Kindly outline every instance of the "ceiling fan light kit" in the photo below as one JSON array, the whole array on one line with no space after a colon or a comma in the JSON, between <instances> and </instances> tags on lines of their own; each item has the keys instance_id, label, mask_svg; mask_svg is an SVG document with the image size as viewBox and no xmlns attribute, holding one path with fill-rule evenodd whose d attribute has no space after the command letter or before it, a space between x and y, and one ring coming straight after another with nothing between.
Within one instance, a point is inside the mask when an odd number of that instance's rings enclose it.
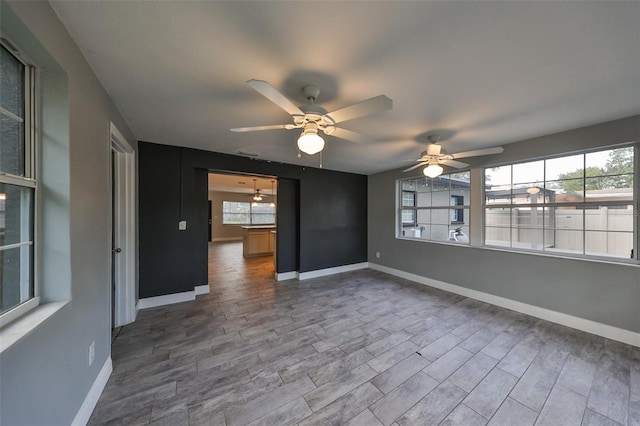
<instances>
[{"instance_id":1,"label":"ceiling fan light kit","mask_svg":"<svg viewBox=\"0 0 640 426\"><path fill-rule=\"evenodd\" d=\"M313 155L323 150L325 143L324 139L318 135L317 124L313 123L308 123L305 127L301 135L298 139L297 144L299 150L309 155Z\"/></svg>"},{"instance_id":2,"label":"ceiling fan light kit","mask_svg":"<svg viewBox=\"0 0 640 426\"><path fill-rule=\"evenodd\" d=\"M440 165L436 164L430 164L423 170L423 174L426 176L430 178L434 178L442 174L444 170Z\"/></svg>"}]
</instances>

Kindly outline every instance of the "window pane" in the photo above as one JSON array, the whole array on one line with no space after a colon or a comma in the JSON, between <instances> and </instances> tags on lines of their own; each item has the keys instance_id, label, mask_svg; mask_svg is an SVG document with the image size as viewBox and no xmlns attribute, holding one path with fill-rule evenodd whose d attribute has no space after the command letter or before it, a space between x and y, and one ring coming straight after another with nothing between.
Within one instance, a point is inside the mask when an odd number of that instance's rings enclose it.
<instances>
[{"instance_id":1,"label":"window pane","mask_svg":"<svg viewBox=\"0 0 640 426\"><path fill-rule=\"evenodd\" d=\"M255 203L251 203L251 224L275 224L275 217L276 209L275 205L273 206L269 203L257 203L253 202Z\"/></svg>"},{"instance_id":2,"label":"window pane","mask_svg":"<svg viewBox=\"0 0 640 426\"><path fill-rule=\"evenodd\" d=\"M18 121L4 114L0 114L0 172L20 176L25 176L25 156L24 123Z\"/></svg>"},{"instance_id":3,"label":"window pane","mask_svg":"<svg viewBox=\"0 0 640 426\"><path fill-rule=\"evenodd\" d=\"M512 211L512 227L513 231L512 236L512 247L531 249L537 250L543 248L543 237L542 232L545 219L543 216L545 210L541 207L528 207L524 208L514 208Z\"/></svg>"},{"instance_id":4,"label":"window pane","mask_svg":"<svg viewBox=\"0 0 640 426\"><path fill-rule=\"evenodd\" d=\"M512 204L540 204L544 202L545 200L544 182L532 182L530 183L526 183L520 184L512 190Z\"/></svg>"},{"instance_id":5,"label":"window pane","mask_svg":"<svg viewBox=\"0 0 640 426\"><path fill-rule=\"evenodd\" d=\"M232 224L237 225L250 224L250 203L246 202L239 202L223 201L223 224Z\"/></svg>"},{"instance_id":6,"label":"window pane","mask_svg":"<svg viewBox=\"0 0 640 426\"><path fill-rule=\"evenodd\" d=\"M486 169L485 170L485 184L489 187L495 189L499 189L495 187L505 187L501 189L509 189L511 185L511 167L510 165L504 166Z\"/></svg>"},{"instance_id":7,"label":"window pane","mask_svg":"<svg viewBox=\"0 0 640 426\"><path fill-rule=\"evenodd\" d=\"M500 187L493 187L490 189L485 190L485 200L486 204L510 204L512 199L512 195L511 191L510 186L508 188Z\"/></svg>"},{"instance_id":8,"label":"window pane","mask_svg":"<svg viewBox=\"0 0 640 426\"><path fill-rule=\"evenodd\" d=\"M428 209L421 209L416 211L417 215L417 222L419 225L430 224L432 220L432 210Z\"/></svg>"},{"instance_id":9,"label":"window pane","mask_svg":"<svg viewBox=\"0 0 640 426\"><path fill-rule=\"evenodd\" d=\"M585 164L588 169L599 169L602 175L607 174L604 172L607 168L607 163L611 162L612 156L619 159L619 155L625 156L629 152L629 148L623 148L621 149L607 150L590 153L585 154Z\"/></svg>"},{"instance_id":10,"label":"window pane","mask_svg":"<svg viewBox=\"0 0 640 426\"><path fill-rule=\"evenodd\" d=\"M450 193L449 195L450 185L449 178L446 176L442 176L431 180L431 206L446 207L450 205Z\"/></svg>"},{"instance_id":11,"label":"window pane","mask_svg":"<svg viewBox=\"0 0 640 426\"><path fill-rule=\"evenodd\" d=\"M546 181L555 180L573 179L576 178L582 179L584 172L584 164L585 158L583 154L570 156L546 160L545 165L545 177Z\"/></svg>"},{"instance_id":12,"label":"window pane","mask_svg":"<svg viewBox=\"0 0 640 426\"><path fill-rule=\"evenodd\" d=\"M513 165L513 184L525 183L534 182L539 182L544 180L544 161L536 161L534 162L522 163Z\"/></svg>"},{"instance_id":13,"label":"window pane","mask_svg":"<svg viewBox=\"0 0 640 426\"><path fill-rule=\"evenodd\" d=\"M25 66L5 48L0 45L0 106L19 117L24 118L25 89L24 80Z\"/></svg>"},{"instance_id":14,"label":"window pane","mask_svg":"<svg viewBox=\"0 0 640 426\"><path fill-rule=\"evenodd\" d=\"M25 242L29 242L33 240L33 229L32 225L33 209L33 189L9 184L4 184L0 183L0 247Z\"/></svg>"},{"instance_id":15,"label":"window pane","mask_svg":"<svg viewBox=\"0 0 640 426\"><path fill-rule=\"evenodd\" d=\"M0 184L0 310L3 312L33 297L32 263L33 255L33 189L7 184Z\"/></svg>"},{"instance_id":16,"label":"window pane","mask_svg":"<svg viewBox=\"0 0 640 426\"><path fill-rule=\"evenodd\" d=\"M5 312L26 301L33 297L32 263L33 255L33 245L24 245L26 246L12 248L0 251L0 314Z\"/></svg>"},{"instance_id":17,"label":"window pane","mask_svg":"<svg viewBox=\"0 0 640 426\"><path fill-rule=\"evenodd\" d=\"M3 47L0 47L0 105L3 109L0 109L0 172L24 177L25 169L25 131L24 126L25 106L24 65L19 61Z\"/></svg>"},{"instance_id":18,"label":"window pane","mask_svg":"<svg viewBox=\"0 0 640 426\"><path fill-rule=\"evenodd\" d=\"M400 204L404 207L413 207L416 205L415 201L416 197L416 193L413 191L403 191L402 194L402 204Z\"/></svg>"},{"instance_id":19,"label":"window pane","mask_svg":"<svg viewBox=\"0 0 640 426\"><path fill-rule=\"evenodd\" d=\"M469 229L467 225L458 226L452 225L449 229L448 237L448 241L455 242L463 244L468 244L469 242L468 233L469 235Z\"/></svg>"},{"instance_id":20,"label":"window pane","mask_svg":"<svg viewBox=\"0 0 640 426\"><path fill-rule=\"evenodd\" d=\"M434 224L432 223L430 227L430 232L429 239L436 241L449 241L449 224Z\"/></svg>"},{"instance_id":21,"label":"window pane","mask_svg":"<svg viewBox=\"0 0 640 426\"><path fill-rule=\"evenodd\" d=\"M584 246L583 239L583 232L581 231L565 229L556 229L552 231L555 244L548 247L546 247L546 251L582 255Z\"/></svg>"},{"instance_id":22,"label":"window pane","mask_svg":"<svg viewBox=\"0 0 640 426\"><path fill-rule=\"evenodd\" d=\"M633 232L616 232L594 231L585 231L585 254L591 255L608 256L623 258L630 258L633 247Z\"/></svg>"},{"instance_id":23,"label":"window pane","mask_svg":"<svg viewBox=\"0 0 640 426\"><path fill-rule=\"evenodd\" d=\"M510 246L511 236L511 208L489 208L485 210L485 242L487 245Z\"/></svg>"},{"instance_id":24,"label":"window pane","mask_svg":"<svg viewBox=\"0 0 640 426\"><path fill-rule=\"evenodd\" d=\"M419 207L431 207L432 205L432 197L431 188L430 186L426 188L422 188L422 191L416 193L416 206Z\"/></svg>"},{"instance_id":25,"label":"window pane","mask_svg":"<svg viewBox=\"0 0 640 426\"><path fill-rule=\"evenodd\" d=\"M580 179L571 179L551 181L546 181L546 190L545 194L547 199L546 202L556 202L560 203L567 202L581 202L584 198L584 181L581 177Z\"/></svg>"},{"instance_id":26,"label":"window pane","mask_svg":"<svg viewBox=\"0 0 640 426\"><path fill-rule=\"evenodd\" d=\"M408 225L414 225L415 223L415 210L409 209L403 209L402 212L402 224L403 226Z\"/></svg>"},{"instance_id":27,"label":"window pane","mask_svg":"<svg viewBox=\"0 0 640 426\"><path fill-rule=\"evenodd\" d=\"M607 176L591 178L587 178L585 182L586 188L586 200L591 202L623 200L633 200L633 175L619 175L617 176Z\"/></svg>"}]
</instances>

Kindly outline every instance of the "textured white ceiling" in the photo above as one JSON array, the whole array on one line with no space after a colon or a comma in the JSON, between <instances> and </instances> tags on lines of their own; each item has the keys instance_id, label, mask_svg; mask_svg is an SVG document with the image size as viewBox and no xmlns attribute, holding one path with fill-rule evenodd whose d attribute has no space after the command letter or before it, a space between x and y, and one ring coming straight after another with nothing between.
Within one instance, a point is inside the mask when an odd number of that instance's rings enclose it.
<instances>
[{"instance_id":1,"label":"textured white ceiling","mask_svg":"<svg viewBox=\"0 0 640 426\"><path fill-rule=\"evenodd\" d=\"M319 156L297 158L295 144L299 130L277 130L235 134L228 130L234 127L289 123L290 116L244 83L250 78L266 80L298 104L304 104L301 87L313 83L322 89L317 102L330 111L383 93L394 101L393 110L343 123L345 128L373 136L379 141L363 145L328 137L323 159L324 168L368 174L407 165L406 159L417 158L424 148L427 133L441 132L443 145L449 152L494 146L640 113L640 2L533 1L335 2L207 1L53 1L54 8L139 140L236 154L241 151L259 154L258 158L317 167Z\"/></svg>"}]
</instances>

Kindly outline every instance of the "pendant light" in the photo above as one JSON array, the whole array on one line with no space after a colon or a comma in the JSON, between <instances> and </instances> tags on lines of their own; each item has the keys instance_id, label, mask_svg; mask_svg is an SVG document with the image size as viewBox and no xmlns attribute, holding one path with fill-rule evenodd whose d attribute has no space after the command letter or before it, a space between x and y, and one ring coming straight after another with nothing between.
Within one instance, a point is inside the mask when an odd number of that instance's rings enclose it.
<instances>
[{"instance_id":1,"label":"pendant light","mask_svg":"<svg viewBox=\"0 0 640 426\"><path fill-rule=\"evenodd\" d=\"M270 204L270 207L275 207L275 204L273 200L274 192L274 180L271 180L271 194L272 200Z\"/></svg>"},{"instance_id":2,"label":"pendant light","mask_svg":"<svg viewBox=\"0 0 640 426\"><path fill-rule=\"evenodd\" d=\"M254 202L252 204L253 206L257 206L257 202L262 200L262 197L258 189L256 189L256 183L257 179L253 178L254 184L254 193L253 198Z\"/></svg>"}]
</instances>

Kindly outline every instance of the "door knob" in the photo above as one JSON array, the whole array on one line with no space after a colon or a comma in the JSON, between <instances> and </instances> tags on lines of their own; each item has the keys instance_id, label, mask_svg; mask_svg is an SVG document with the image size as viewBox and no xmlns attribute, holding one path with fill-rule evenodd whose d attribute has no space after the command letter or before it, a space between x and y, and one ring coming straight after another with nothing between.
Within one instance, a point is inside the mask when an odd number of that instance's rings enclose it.
<instances>
[{"instance_id":1,"label":"door knob","mask_svg":"<svg viewBox=\"0 0 640 426\"><path fill-rule=\"evenodd\" d=\"M115 253L121 253L122 249L121 248L118 248L111 250Z\"/></svg>"}]
</instances>

